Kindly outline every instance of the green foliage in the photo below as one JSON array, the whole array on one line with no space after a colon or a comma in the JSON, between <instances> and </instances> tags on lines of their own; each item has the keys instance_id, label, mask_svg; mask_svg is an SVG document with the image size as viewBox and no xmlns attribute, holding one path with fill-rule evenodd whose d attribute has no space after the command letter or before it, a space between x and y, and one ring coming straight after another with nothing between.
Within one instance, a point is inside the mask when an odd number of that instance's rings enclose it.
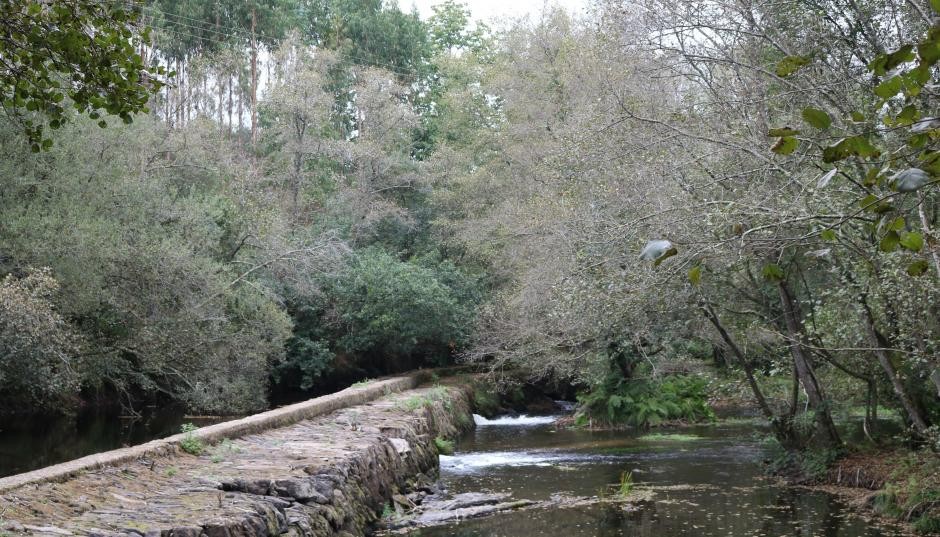
<instances>
[{"instance_id":1,"label":"green foliage","mask_svg":"<svg viewBox=\"0 0 940 537\"><path fill-rule=\"evenodd\" d=\"M425 363L438 364L446 363L452 350L464 341L473 315L473 304L462 301L473 283L446 265L438 272L414 262L403 262L382 251L373 249L359 254L349 268L335 280L331 289L340 323L342 335L337 344L347 352L385 356L391 359L423 358Z\"/></svg>"},{"instance_id":2,"label":"green foliage","mask_svg":"<svg viewBox=\"0 0 940 537\"><path fill-rule=\"evenodd\" d=\"M315 44L343 52L352 63L390 67L394 71L418 73L424 70L431 52L427 30L417 13L404 13L395 3L387 3L380 0L305 0L304 12L306 16L304 32Z\"/></svg>"},{"instance_id":3,"label":"green foliage","mask_svg":"<svg viewBox=\"0 0 940 537\"><path fill-rule=\"evenodd\" d=\"M198 427L190 423L186 423L181 426L181 431L184 435L184 438L180 440L179 446L183 451L192 455L200 455L206 451L206 447L203 441L196 434Z\"/></svg>"},{"instance_id":4,"label":"green foliage","mask_svg":"<svg viewBox=\"0 0 940 537\"><path fill-rule=\"evenodd\" d=\"M500 410L500 396L489 384L475 383L473 391L473 405L474 411L483 416L488 417L492 417Z\"/></svg>"},{"instance_id":5,"label":"green foliage","mask_svg":"<svg viewBox=\"0 0 940 537\"><path fill-rule=\"evenodd\" d=\"M223 440L211 448L211 461L216 464L222 462L232 455L240 453L241 450L228 438L224 438Z\"/></svg>"},{"instance_id":6,"label":"green foliage","mask_svg":"<svg viewBox=\"0 0 940 537\"><path fill-rule=\"evenodd\" d=\"M454 442L446 439L440 436L434 438L434 442L436 449L439 454L448 455L453 455L455 448Z\"/></svg>"},{"instance_id":7,"label":"green foliage","mask_svg":"<svg viewBox=\"0 0 940 537\"><path fill-rule=\"evenodd\" d=\"M620 476L619 484L617 488L616 495L621 499L630 495L634 488L633 474L629 471L623 471Z\"/></svg>"},{"instance_id":8,"label":"green foliage","mask_svg":"<svg viewBox=\"0 0 940 537\"><path fill-rule=\"evenodd\" d=\"M796 476L810 480L814 480L823 477L833 463L843 454L843 450L815 447L810 447L804 450L796 451L785 449L774 436L768 436L763 439L763 447L768 459L767 470L769 474Z\"/></svg>"},{"instance_id":9,"label":"green foliage","mask_svg":"<svg viewBox=\"0 0 940 537\"><path fill-rule=\"evenodd\" d=\"M370 384L376 381L374 380L376 379L366 379L359 381L352 384L351 387L355 388L368 386Z\"/></svg>"},{"instance_id":10,"label":"green foliage","mask_svg":"<svg viewBox=\"0 0 940 537\"><path fill-rule=\"evenodd\" d=\"M895 456L890 459L894 468L885 486L873 499L873 509L883 515L912 523L915 530L919 533L927 534L936 533L940 527L940 463L934 453L908 453Z\"/></svg>"},{"instance_id":11,"label":"green foliage","mask_svg":"<svg viewBox=\"0 0 940 537\"><path fill-rule=\"evenodd\" d=\"M162 67L147 68L137 51L142 43L148 40L148 31L140 27L140 9L133 4L100 2L95 0L62 0L52 3L35 0L3 0L0 4L0 33L6 37L0 42L0 58L4 59L0 68L0 100L5 110L20 119L33 152L50 149L53 142L43 128L59 129L69 118L69 107L96 120L101 127L108 126L104 114L115 116L125 123L131 123L133 114L147 110L147 99L164 85L160 78L165 72Z\"/></svg>"},{"instance_id":12,"label":"green foliage","mask_svg":"<svg viewBox=\"0 0 940 537\"><path fill-rule=\"evenodd\" d=\"M49 152L31 156L10 129L0 131L4 141L0 166L0 211L4 215L0 235L0 273L16 272L31 266L46 266L62 290L51 297L57 313L82 337L86 359L75 370L86 389L146 396L162 392L197 411L212 413L243 413L265 408L269 367L282 357L291 322L263 282L238 275L252 259L248 252L232 260L231 236L255 225L250 200L235 197L239 187L228 180L236 171L217 148L226 147L213 127L204 131L199 124L185 131L172 131L147 119L121 128L102 130L87 121L76 121L59 131L66 135ZM175 165L146 167L151 154L182 143L182 139L205 142L173 150ZM110 155L106 164L86 158L88 151Z\"/></svg>"},{"instance_id":13,"label":"green foliage","mask_svg":"<svg viewBox=\"0 0 940 537\"><path fill-rule=\"evenodd\" d=\"M714 419L714 414L707 402L708 394L708 382L704 379L692 376L669 376L656 379L625 379L610 374L605 381L578 395L579 409L577 415L610 424L620 424L644 428L659 425L670 420L697 421Z\"/></svg>"},{"instance_id":14,"label":"green foliage","mask_svg":"<svg viewBox=\"0 0 940 537\"><path fill-rule=\"evenodd\" d=\"M51 269L34 270L18 278L11 274L0 280L0 363L0 406L53 409L71 406L78 391L83 365L76 357L79 350L79 338L54 307L54 300L60 284L51 276Z\"/></svg>"}]
</instances>

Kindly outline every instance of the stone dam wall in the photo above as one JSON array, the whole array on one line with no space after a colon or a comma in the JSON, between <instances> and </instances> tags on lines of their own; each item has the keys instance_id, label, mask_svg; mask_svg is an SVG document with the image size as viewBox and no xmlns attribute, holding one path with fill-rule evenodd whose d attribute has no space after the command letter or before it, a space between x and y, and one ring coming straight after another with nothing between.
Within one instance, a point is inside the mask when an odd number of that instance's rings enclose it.
<instances>
[{"instance_id":1,"label":"stone dam wall","mask_svg":"<svg viewBox=\"0 0 940 537\"><path fill-rule=\"evenodd\" d=\"M198 430L191 438L205 444L204 452L195 456L180 449L185 434L0 480L0 537L84 535L91 536L178 537L361 536L395 494L438 469L436 437L452 438L473 425L469 390L463 386L416 387L421 378L401 377L380 381L288 407Z\"/></svg>"}]
</instances>

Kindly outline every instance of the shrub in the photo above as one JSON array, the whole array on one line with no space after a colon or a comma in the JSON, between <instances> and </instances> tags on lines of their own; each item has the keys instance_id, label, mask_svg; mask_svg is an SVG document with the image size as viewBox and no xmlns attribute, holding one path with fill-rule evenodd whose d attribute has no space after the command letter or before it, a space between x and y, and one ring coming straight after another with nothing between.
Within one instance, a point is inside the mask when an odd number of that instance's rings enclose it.
<instances>
[{"instance_id":1,"label":"shrub","mask_svg":"<svg viewBox=\"0 0 940 537\"><path fill-rule=\"evenodd\" d=\"M196 436L195 431L199 428L191 423L186 423L181 426L181 432L184 433L184 437L180 442L180 447L183 451L192 455L200 455L205 452L206 446L200 438Z\"/></svg>"},{"instance_id":2,"label":"shrub","mask_svg":"<svg viewBox=\"0 0 940 537\"><path fill-rule=\"evenodd\" d=\"M708 396L707 383L705 379L689 376L674 376L657 379L623 379L611 374L605 380L588 391L578 395L579 409L576 423L583 422L588 418L604 423L628 425L638 427L656 426L670 420L698 421L714 419L714 414L707 402Z\"/></svg>"},{"instance_id":3,"label":"shrub","mask_svg":"<svg viewBox=\"0 0 940 537\"><path fill-rule=\"evenodd\" d=\"M51 297L58 289L58 282L52 277L50 269L42 269L18 278L8 275L0 281L0 391L3 395L0 404L16 399L20 408L27 407L55 409L62 408L63 400L78 393L80 364L74 357L77 353L79 340L72 329L53 307Z\"/></svg>"},{"instance_id":4,"label":"shrub","mask_svg":"<svg viewBox=\"0 0 940 537\"><path fill-rule=\"evenodd\" d=\"M342 335L337 343L346 352L362 355L374 354L396 359L422 358L433 364L443 363L457 345L465 342L474 312L474 304L464 302L462 294L455 283L443 281L433 269L418 264L400 260L380 250L370 249L360 254L349 268L336 279L330 291L334 297Z\"/></svg>"},{"instance_id":5,"label":"shrub","mask_svg":"<svg viewBox=\"0 0 940 537\"><path fill-rule=\"evenodd\" d=\"M435 446L439 454L448 455L452 455L455 449L455 445L453 441L448 440L438 435L434 440Z\"/></svg>"}]
</instances>

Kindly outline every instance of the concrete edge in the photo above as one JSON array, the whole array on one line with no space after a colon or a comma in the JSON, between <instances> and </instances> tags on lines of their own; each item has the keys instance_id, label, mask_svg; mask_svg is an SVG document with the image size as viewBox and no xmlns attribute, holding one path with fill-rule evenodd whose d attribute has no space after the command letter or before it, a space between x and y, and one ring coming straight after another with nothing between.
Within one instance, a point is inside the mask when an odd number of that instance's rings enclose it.
<instances>
[{"instance_id":1,"label":"concrete edge","mask_svg":"<svg viewBox=\"0 0 940 537\"><path fill-rule=\"evenodd\" d=\"M352 386L338 392L256 414L198 429L192 434L207 443L215 443L225 438L235 438L283 427L317 416L369 402L391 393L412 389L432 378L432 370L414 372L409 375L376 380L362 386ZM0 493L5 493L22 486L65 481L83 472L123 464L143 457L162 456L176 452L180 443L186 437L183 433L133 446L94 454L28 472L0 478Z\"/></svg>"}]
</instances>

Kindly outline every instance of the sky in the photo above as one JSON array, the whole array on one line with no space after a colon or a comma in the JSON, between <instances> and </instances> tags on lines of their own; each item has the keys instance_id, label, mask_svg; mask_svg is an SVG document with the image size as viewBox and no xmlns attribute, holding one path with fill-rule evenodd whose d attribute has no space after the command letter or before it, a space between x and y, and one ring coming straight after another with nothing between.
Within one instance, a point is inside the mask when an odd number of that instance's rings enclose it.
<instances>
[{"instance_id":1,"label":"sky","mask_svg":"<svg viewBox=\"0 0 940 537\"><path fill-rule=\"evenodd\" d=\"M533 18L539 14L547 0L462 0L470 9L474 19L486 22L494 18L515 18L529 15ZM441 2L441 0L398 0L400 8L405 11L410 11L413 5L417 8L422 18L426 19L433 14L431 7ZM571 12L578 13L583 12L590 0L553 0L549 3L558 5Z\"/></svg>"}]
</instances>

